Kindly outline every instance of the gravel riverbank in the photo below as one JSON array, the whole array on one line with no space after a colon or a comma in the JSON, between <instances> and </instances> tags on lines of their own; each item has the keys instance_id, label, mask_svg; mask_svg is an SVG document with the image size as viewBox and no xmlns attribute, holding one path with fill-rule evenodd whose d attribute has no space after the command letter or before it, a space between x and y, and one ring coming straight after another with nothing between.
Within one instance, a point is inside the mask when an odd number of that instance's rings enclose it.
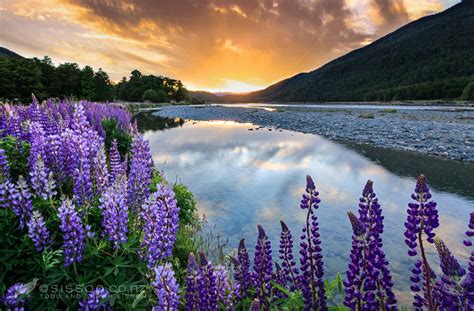
<instances>
[{"instance_id":1,"label":"gravel riverbank","mask_svg":"<svg viewBox=\"0 0 474 311\"><path fill-rule=\"evenodd\" d=\"M451 159L466 161L474 161L474 110L452 109L447 108L439 109L418 109L398 107L394 109L388 109L384 107L358 108L345 107L341 108L325 108L307 106L301 107L286 106L269 108L262 105L263 108L249 107L193 106L167 106L154 113L162 117L176 117L194 120L229 120L254 124L257 127L249 127L249 130L265 130L283 129L306 133L314 133L333 140L348 141L387 148L416 151L425 154L435 155Z\"/></svg>"}]
</instances>

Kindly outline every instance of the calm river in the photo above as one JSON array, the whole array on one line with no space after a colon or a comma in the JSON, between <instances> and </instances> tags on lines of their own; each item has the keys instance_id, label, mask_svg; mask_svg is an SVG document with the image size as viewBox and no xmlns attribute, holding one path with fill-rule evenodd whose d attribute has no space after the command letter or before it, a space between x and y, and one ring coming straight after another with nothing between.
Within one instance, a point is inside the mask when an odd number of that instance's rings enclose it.
<instances>
[{"instance_id":1,"label":"calm river","mask_svg":"<svg viewBox=\"0 0 474 311\"><path fill-rule=\"evenodd\" d=\"M280 218L287 223L297 241L305 220L305 212L300 210L299 203L305 187L305 177L308 173L313 177L320 193L321 203L318 212L327 277L333 277L337 271L344 272L347 266L351 243L351 227L345 212L357 210L359 196L367 180L371 179L382 206L385 219L384 245L390 264L399 297L404 303L408 303L407 293L411 266L415 259L408 257L403 235L406 207L415 185L414 170L410 158L388 152L392 165L372 160L374 151L355 150L315 135L282 130L278 131L261 128L257 130L255 125L221 121L189 121L167 130L159 130L159 121L138 115L139 125L150 143L155 165L171 181L180 181L189 187L196 197L200 214L205 215L211 225L224 236L229 238L229 250L237 246L240 239L245 238L249 249L253 248L256 240L257 224L262 224L270 237L276 259L280 228ZM464 170L452 161L438 161L430 157L422 157L422 162L436 161L432 165L436 182L432 187L433 198L438 202L441 226L436 231L465 266L469 255L462 244L470 213L474 210L474 189L466 189L458 178L474 178L462 175ZM434 246L430 245L428 249L432 252L433 266L437 266L437 257L434 252ZM425 174L430 178L430 171Z\"/></svg>"}]
</instances>

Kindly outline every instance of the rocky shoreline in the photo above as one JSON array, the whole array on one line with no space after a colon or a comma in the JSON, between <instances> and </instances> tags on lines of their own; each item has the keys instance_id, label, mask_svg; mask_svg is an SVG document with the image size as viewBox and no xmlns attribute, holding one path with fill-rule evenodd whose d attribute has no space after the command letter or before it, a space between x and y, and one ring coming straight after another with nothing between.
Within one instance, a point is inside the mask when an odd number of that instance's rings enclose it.
<instances>
[{"instance_id":1,"label":"rocky shoreline","mask_svg":"<svg viewBox=\"0 0 474 311\"><path fill-rule=\"evenodd\" d=\"M474 111L460 108L431 109L427 108L418 109L398 107L393 109L387 109L382 107L360 108L326 108L308 106L300 107L285 106L281 107L267 107L263 106L259 108L255 107L189 106L166 106L155 112L157 116L172 118L177 117L194 120L226 120L249 123L256 125L248 130L259 130L263 127L269 130L282 129L306 133L317 134L332 140L345 141L393 149L415 151L423 154L434 155L455 160L466 161L474 161Z\"/></svg>"}]
</instances>

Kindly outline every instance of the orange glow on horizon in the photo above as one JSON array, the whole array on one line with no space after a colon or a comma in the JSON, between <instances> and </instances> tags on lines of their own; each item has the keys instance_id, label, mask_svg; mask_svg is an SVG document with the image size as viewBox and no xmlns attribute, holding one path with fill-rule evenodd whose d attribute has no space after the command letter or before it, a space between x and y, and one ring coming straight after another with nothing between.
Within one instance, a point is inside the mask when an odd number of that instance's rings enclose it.
<instances>
[{"instance_id":1,"label":"orange glow on horizon","mask_svg":"<svg viewBox=\"0 0 474 311\"><path fill-rule=\"evenodd\" d=\"M215 0L145 1L141 2L129 0L103 1L73 0L3 0L0 5L0 19L2 23L0 30L0 45L26 57L37 57L50 56L55 64L66 62L75 62L82 66L89 65L96 69L101 68L108 73L114 82L129 76L132 70L137 69L146 74L164 75L180 80L191 90L243 93L259 90L298 73L310 71L337 57L371 42L411 20L440 11L461 1L457 0L421 0L416 2L405 0L332 0L308 1L276 0L268 2L260 1L219 1Z\"/></svg>"}]
</instances>

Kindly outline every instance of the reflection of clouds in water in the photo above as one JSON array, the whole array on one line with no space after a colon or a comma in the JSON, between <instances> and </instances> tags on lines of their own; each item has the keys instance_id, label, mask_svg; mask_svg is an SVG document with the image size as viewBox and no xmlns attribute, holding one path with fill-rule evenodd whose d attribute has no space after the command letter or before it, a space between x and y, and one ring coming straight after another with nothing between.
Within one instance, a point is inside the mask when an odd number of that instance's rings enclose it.
<instances>
[{"instance_id":1,"label":"reflection of clouds in water","mask_svg":"<svg viewBox=\"0 0 474 311\"><path fill-rule=\"evenodd\" d=\"M228 122L199 122L195 124L186 123L183 127L166 131L146 134L150 142L155 164L169 176L178 176L196 196L200 213L205 213L209 223L229 237L229 247L235 247L241 237L246 238L248 249L253 249L257 233L256 225L261 222L271 238L273 246L277 248L280 231L279 219L285 220L297 241L307 214L299 207L301 196L305 189L305 177L308 173L314 178L322 201L317 213L319 220L328 276L333 276L336 270L342 271L346 269L351 243L351 230L346 214L347 210L357 211L358 199L367 180L372 179L385 216L385 232L383 237L387 254L398 291L406 290L413 258L407 256L403 236L407 205L415 184L414 179L398 177L360 155L344 147L316 136L286 131L280 132L261 130L248 131L253 125ZM438 235L445 240L449 248L465 262L468 253L461 246L469 215L473 205L465 199L446 193L432 193L439 206L441 227L437 231ZM429 245L433 266L438 264L433 245Z\"/></svg>"}]
</instances>

